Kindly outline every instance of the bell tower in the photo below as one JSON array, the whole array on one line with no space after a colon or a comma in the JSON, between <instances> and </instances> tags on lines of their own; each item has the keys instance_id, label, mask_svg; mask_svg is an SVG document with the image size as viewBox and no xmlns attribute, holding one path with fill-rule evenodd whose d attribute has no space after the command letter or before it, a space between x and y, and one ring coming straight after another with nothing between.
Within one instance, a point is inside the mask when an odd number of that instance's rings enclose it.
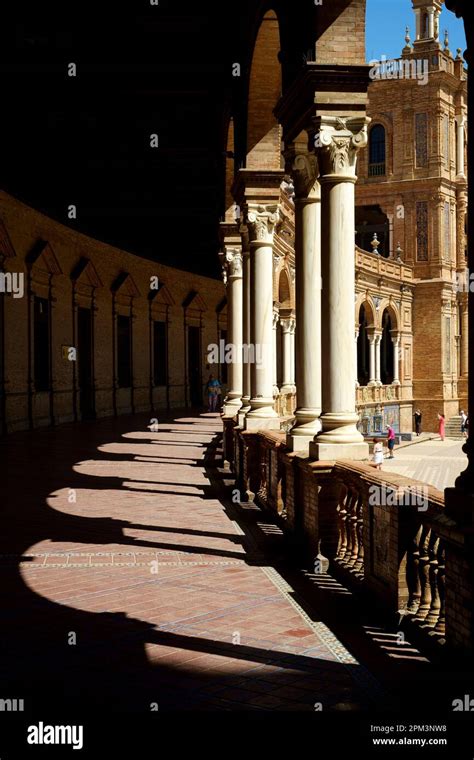
<instances>
[{"instance_id":1,"label":"bell tower","mask_svg":"<svg viewBox=\"0 0 474 760\"><path fill-rule=\"evenodd\" d=\"M412 0L416 23L416 31L414 44L415 48L424 45L431 43L435 43L439 45L439 19L442 7L442 0Z\"/></svg>"}]
</instances>

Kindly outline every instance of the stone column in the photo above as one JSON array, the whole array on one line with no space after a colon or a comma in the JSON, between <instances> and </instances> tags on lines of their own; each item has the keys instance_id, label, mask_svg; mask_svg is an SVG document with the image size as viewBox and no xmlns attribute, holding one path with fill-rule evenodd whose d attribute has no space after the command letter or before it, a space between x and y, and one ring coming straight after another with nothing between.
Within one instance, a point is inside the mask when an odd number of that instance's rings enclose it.
<instances>
[{"instance_id":1,"label":"stone column","mask_svg":"<svg viewBox=\"0 0 474 760\"><path fill-rule=\"evenodd\" d=\"M348 459L368 459L368 445L357 428L358 418L356 411L354 336L355 258L355 190L357 151L367 145L367 126L370 120L366 117L348 117L322 116L315 119L316 134L315 139L321 172L320 180L322 195L322 311L324 318L322 325L322 352L324 359L322 378L322 429L310 446L310 456L319 460Z\"/></svg>"},{"instance_id":2,"label":"stone column","mask_svg":"<svg viewBox=\"0 0 474 760\"><path fill-rule=\"evenodd\" d=\"M392 334L393 348L393 358L394 374L393 385L400 385L399 372L399 362L400 340L400 335L397 331Z\"/></svg>"},{"instance_id":3,"label":"stone column","mask_svg":"<svg viewBox=\"0 0 474 760\"><path fill-rule=\"evenodd\" d=\"M272 324L273 330L272 353L273 381L273 397L276 398L280 395L280 390L278 387L278 365L277 361L278 357L277 352L278 327L279 319L279 310L274 304L273 315L273 320Z\"/></svg>"},{"instance_id":4,"label":"stone column","mask_svg":"<svg viewBox=\"0 0 474 760\"><path fill-rule=\"evenodd\" d=\"M359 329L355 328L355 365L356 369L355 376L355 385L357 389L359 387L358 376L358 345Z\"/></svg>"},{"instance_id":5,"label":"stone column","mask_svg":"<svg viewBox=\"0 0 474 760\"><path fill-rule=\"evenodd\" d=\"M296 339L296 371L297 405L294 424L287 436L287 446L293 451L308 453L310 443L321 428L320 418L321 408L321 253L320 240L321 218L320 186L317 180L318 167L315 155L303 150L294 148L286 155L292 162L292 174L295 185L295 222L296 318L297 322Z\"/></svg>"},{"instance_id":6,"label":"stone column","mask_svg":"<svg viewBox=\"0 0 474 760\"><path fill-rule=\"evenodd\" d=\"M381 345L382 335L376 333L375 338L375 386L382 386L381 375Z\"/></svg>"},{"instance_id":7,"label":"stone column","mask_svg":"<svg viewBox=\"0 0 474 760\"><path fill-rule=\"evenodd\" d=\"M430 7L432 8L428 8L428 36L430 39L434 39L435 35L435 11L434 7Z\"/></svg>"},{"instance_id":8,"label":"stone column","mask_svg":"<svg viewBox=\"0 0 474 760\"><path fill-rule=\"evenodd\" d=\"M456 116L457 140L456 172L458 178L465 178L465 167L464 156L465 144L464 140L465 124L465 118L463 114Z\"/></svg>"},{"instance_id":9,"label":"stone column","mask_svg":"<svg viewBox=\"0 0 474 760\"><path fill-rule=\"evenodd\" d=\"M375 341L376 337L375 334L371 334L368 336L370 353L369 356L369 379L368 386L372 387L376 385L376 372L375 349Z\"/></svg>"},{"instance_id":10,"label":"stone column","mask_svg":"<svg viewBox=\"0 0 474 760\"><path fill-rule=\"evenodd\" d=\"M291 353L290 364L290 376L291 380L290 384L292 388L292 393L296 393L295 376L295 340L296 322L294 319L294 326L290 334L290 349Z\"/></svg>"},{"instance_id":11,"label":"stone column","mask_svg":"<svg viewBox=\"0 0 474 760\"><path fill-rule=\"evenodd\" d=\"M245 418L245 429L252 430L278 428L279 424L278 417L273 407L273 372L272 353L273 331L272 323L273 305L273 232L279 218L278 206L249 203L246 210L246 223L249 231L251 272L250 283L251 342L254 353L251 369L251 390L250 409Z\"/></svg>"},{"instance_id":12,"label":"stone column","mask_svg":"<svg viewBox=\"0 0 474 760\"><path fill-rule=\"evenodd\" d=\"M226 351L226 356L230 355L231 360L228 367L228 379L229 389L224 402L223 412L224 416L232 417L237 414L241 406L243 375L242 355L243 333L243 305L242 254L240 249L226 248L225 252L222 257L227 276L227 288L228 338L227 343L231 345L230 354Z\"/></svg>"},{"instance_id":13,"label":"stone column","mask_svg":"<svg viewBox=\"0 0 474 760\"><path fill-rule=\"evenodd\" d=\"M458 306L461 310L461 323L462 327L461 340L461 350L460 375L464 378L468 377L468 359L469 353L468 330L468 306L467 300Z\"/></svg>"},{"instance_id":14,"label":"stone column","mask_svg":"<svg viewBox=\"0 0 474 760\"><path fill-rule=\"evenodd\" d=\"M243 388L242 405L238 413L239 426L243 427L246 413L250 411L251 383L251 364L249 360L249 347L251 342L250 329L250 263L249 240L248 231L246 227L242 226L240 231L242 236L243 254L243 341L244 345L243 354Z\"/></svg>"},{"instance_id":15,"label":"stone column","mask_svg":"<svg viewBox=\"0 0 474 760\"><path fill-rule=\"evenodd\" d=\"M461 188L458 188L457 193L456 216L456 265L458 273L465 274L467 265L465 253L465 245L466 241L465 230L465 223L467 208L467 199L465 182Z\"/></svg>"},{"instance_id":16,"label":"stone column","mask_svg":"<svg viewBox=\"0 0 474 760\"><path fill-rule=\"evenodd\" d=\"M292 364L293 360L293 348L295 328L295 321L294 317L289 317L280 320L283 337L283 372L281 393L286 394L290 394L294 393L294 372Z\"/></svg>"},{"instance_id":17,"label":"stone column","mask_svg":"<svg viewBox=\"0 0 474 760\"><path fill-rule=\"evenodd\" d=\"M416 35L414 39L419 40L421 36L421 13L420 9L415 9L416 29Z\"/></svg>"}]
</instances>

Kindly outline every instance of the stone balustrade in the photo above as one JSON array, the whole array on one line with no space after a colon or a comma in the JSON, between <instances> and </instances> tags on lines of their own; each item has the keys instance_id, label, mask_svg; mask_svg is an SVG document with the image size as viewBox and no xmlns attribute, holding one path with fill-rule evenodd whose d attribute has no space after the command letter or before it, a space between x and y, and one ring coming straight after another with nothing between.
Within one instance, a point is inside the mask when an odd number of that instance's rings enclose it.
<instances>
[{"instance_id":1,"label":"stone balustrade","mask_svg":"<svg viewBox=\"0 0 474 760\"><path fill-rule=\"evenodd\" d=\"M283 528L301 552L310 571L316 573L329 571L348 587L364 589L384 611L393 617L395 627L411 633L419 646L441 653L450 649L472 654L474 625L469 605L472 598L473 555L470 543L444 511L444 494L429 486L390 472L378 471L367 462L343 461L313 461L288 449L284 431L235 431L234 441L236 460L240 462L237 480L243 493L255 499L257 504L278 514Z\"/></svg>"},{"instance_id":2,"label":"stone balustrade","mask_svg":"<svg viewBox=\"0 0 474 760\"><path fill-rule=\"evenodd\" d=\"M365 404L377 404L383 402L392 402L401 400L401 385L383 385L381 386L361 386L356 389L356 404L359 407Z\"/></svg>"}]
</instances>

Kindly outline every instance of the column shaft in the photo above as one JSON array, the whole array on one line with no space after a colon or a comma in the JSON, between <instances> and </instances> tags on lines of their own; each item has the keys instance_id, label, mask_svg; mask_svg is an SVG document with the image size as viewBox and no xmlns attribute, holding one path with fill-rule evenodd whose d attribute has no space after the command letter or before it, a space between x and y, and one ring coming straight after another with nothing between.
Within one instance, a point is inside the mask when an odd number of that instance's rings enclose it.
<instances>
[{"instance_id":1,"label":"column shaft","mask_svg":"<svg viewBox=\"0 0 474 760\"><path fill-rule=\"evenodd\" d=\"M242 270L242 255L239 250L227 249L225 253L225 263L227 267L228 333L228 343L231 347L229 352L225 351L230 360L228 366L228 392L224 402L224 415L233 417L239 410L241 406L243 375L242 355L243 333L243 303Z\"/></svg>"},{"instance_id":2,"label":"column shaft","mask_svg":"<svg viewBox=\"0 0 474 760\"><path fill-rule=\"evenodd\" d=\"M249 360L249 347L251 343L250 326L250 273L251 267L249 251L244 251L243 256L243 339L244 346L243 351L243 388L242 405L239 411L239 425L243 427L245 414L250 410L251 386L251 364Z\"/></svg>"},{"instance_id":3,"label":"column shaft","mask_svg":"<svg viewBox=\"0 0 474 760\"><path fill-rule=\"evenodd\" d=\"M375 384L379 386L382 385L381 376L381 343L382 335L376 335L375 338Z\"/></svg>"},{"instance_id":4,"label":"column shaft","mask_svg":"<svg viewBox=\"0 0 474 760\"><path fill-rule=\"evenodd\" d=\"M273 407L273 369L272 358L273 328L272 322L273 316L273 230L278 218L278 207L252 206L248 205L247 224L250 235L251 285L250 289L251 339L254 360L251 365L251 390L250 409L245 418L245 429L261 429L278 427L278 417Z\"/></svg>"},{"instance_id":5,"label":"column shaft","mask_svg":"<svg viewBox=\"0 0 474 760\"><path fill-rule=\"evenodd\" d=\"M287 437L287 444L292 451L308 452L311 441L321 428L319 419L321 411L321 244L320 240L321 218L320 185L317 181L317 164L314 156L310 154L298 154L295 158L293 167L296 187L295 212L295 259L296 281L296 315L297 327L295 343L296 351L296 369L297 407L295 413L295 422Z\"/></svg>"},{"instance_id":6,"label":"column shaft","mask_svg":"<svg viewBox=\"0 0 474 760\"><path fill-rule=\"evenodd\" d=\"M370 335L368 339L369 339L369 347L370 351L369 356L369 381L368 385L372 386L376 384L375 351L375 335Z\"/></svg>"},{"instance_id":7,"label":"column shaft","mask_svg":"<svg viewBox=\"0 0 474 760\"><path fill-rule=\"evenodd\" d=\"M400 340L400 336L397 335L393 341L393 360L394 372L393 385L400 385L399 372L399 362Z\"/></svg>"},{"instance_id":8,"label":"column shaft","mask_svg":"<svg viewBox=\"0 0 474 760\"><path fill-rule=\"evenodd\" d=\"M321 460L345 458L368 459L368 446L357 429L356 396L354 380L356 372L354 345L355 243L355 171L357 150L367 144L367 118L351 118L324 116L315 118L316 132L315 144L322 146L318 152L321 167L322 269L323 286L322 295L322 353L324 360L322 371L322 429L310 446L310 456Z\"/></svg>"},{"instance_id":9,"label":"column shaft","mask_svg":"<svg viewBox=\"0 0 474 760\"><path fill-rule=\"evenodd\" d=\"M283 372L281 392L287 394L294 393L294 374L292 365L293 359L293 343L295 324L294 318L280 319L280 321L282 327L283 343Z\"/></svg>"}]
</instances>

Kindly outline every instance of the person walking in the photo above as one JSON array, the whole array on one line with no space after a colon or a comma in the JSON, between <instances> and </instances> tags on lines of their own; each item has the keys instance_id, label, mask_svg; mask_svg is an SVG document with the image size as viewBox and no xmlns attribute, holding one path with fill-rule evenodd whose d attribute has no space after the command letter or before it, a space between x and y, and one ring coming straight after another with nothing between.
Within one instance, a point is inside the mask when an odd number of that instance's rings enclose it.
<instances>
[{"instance_id":1,"label":"person walking","mask_svg":"<svg viewBox=\"0 0 474 760\"><path fill-rule=\"evenodd\" d=\"M439 430L439 434L442 442L445 440L445 417L443 414L439 413L438 412Z\"/></svg>"},{"instance_id":2,"label":"person walking","mask_svg":"<svg viewBox=\"0 0 474 760\"><path fill-rule=\"evenodd\" d=\"M208 412L215 412L217 409L217 405L219 397L221 393L221 386L219 381L210 374L206 386L207 393L208 399Z\"/></svg>"},{"instance_id":3,"label":"person walking","mask_svg":"<svg viewBox=\"0 0 474 760\"><path fill-rule=\"evenodd\" d=\"M416 409L414 414L415 426L415 432L418 437L421 433L422 418L422 414L420 410Z\"/></svg>"},{"instance_id":4,"label":"person walking","mask_svg":"<svg viewBox=\"0 0 474 760\"><path fill-rule=\"evenodd\" d=\"M377 470L381 470L382 465L384 456L383 447L383 443L376 438L373 439L374 446L373 451L374 461L374 465Z\"/></svg>"},{"instance_id":5,"label":"person walking","mask_svg":"<svg viewBox=\"0 0 474 760\"><path fill-rule=\"evenodd\" d=\"M394 458L394 454L393 453L395 445L395 433L394 429L392 425L388 425L387 428L387 440L389 452L389 457L390 459Z\"/></svg>"},{"instance_id":6,"label":"person walking","mask_svg":"<svg viewBox=\"0 0 474 760\"><path fill-rule=\"evenodd\" d=\"M464 438L467 438L468 420L467 414L466 414L464 410L461 410L461 431L463 435Z\"/></svg>"}]
</instances>

